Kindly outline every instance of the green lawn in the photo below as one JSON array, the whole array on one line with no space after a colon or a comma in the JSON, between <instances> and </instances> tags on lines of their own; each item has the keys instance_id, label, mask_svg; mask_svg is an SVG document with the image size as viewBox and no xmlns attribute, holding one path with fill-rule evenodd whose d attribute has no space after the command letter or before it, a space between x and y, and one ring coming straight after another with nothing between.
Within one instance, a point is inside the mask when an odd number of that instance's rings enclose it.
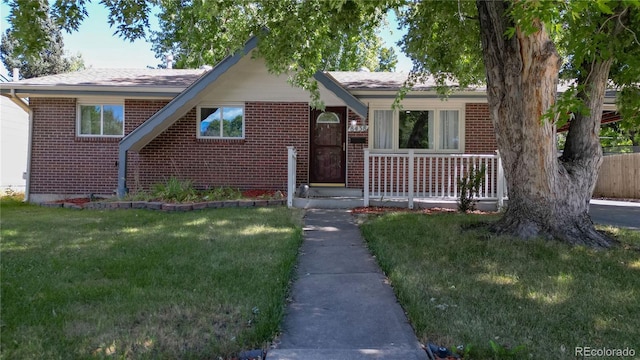
<instances>
[{"instance_id":1,"label":"green lawn","mask_svg":"<svg viewBox=\"0 0 640 360\"><path fill-rule=\"evenodd\" d=\"M240 351L264 347L277 331L283 313L286 295L292 276L298 248L302 241L301 213L283 208L215 209L182 213L167 213L144 210L111 211L54 209L28 205L4 198L0 206L1 252L1 359L149 358L215 359L230 357Z\"/></svg>"},{"instance_id":2,"label":"green lawn","mask_svg":"<svg viewBox=\"0 0 640 360\"><path fill-rule=\"evenodd\" d=\"M387 274L421 341L432 342L450 347L460 345L471 346L471 354L465 358L480 359L493 358L496 351L491 349L490 340L505 348L525 347L515 358L550 359L575 358L575 347L608 348L634 348L636 357L640 354L640 232L608 228L627 245L610 251L596 251L543 241L518 241L503 237L496 238L476 224L496 219L485 215L393 213L368 220L361 228L370 248Z\"/></svg>"}]
</instances>

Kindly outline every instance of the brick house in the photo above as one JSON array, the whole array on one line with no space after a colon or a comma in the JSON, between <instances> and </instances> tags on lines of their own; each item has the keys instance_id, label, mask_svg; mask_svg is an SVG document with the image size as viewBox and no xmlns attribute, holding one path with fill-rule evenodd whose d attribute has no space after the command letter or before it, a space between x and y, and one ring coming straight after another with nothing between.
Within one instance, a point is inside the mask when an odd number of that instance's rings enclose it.
<instances>
[{"instance_id":1,"label":"brick house","mask_svg":"<svg viewBox=\"0 0 640 360\"><path fill-rule=\"evenodd\" d=\"M484 89L459 90L444 101L437 95L433 82L416 86L404 97L401 110L392 106L407 73L331 72L315 74L325 111L313 110L308 92L291 86L286 77L269 74L262 59L250 56L258 40L254 38L247 42L244 51L227 58L211 70L176 70L172 69L106 70L93 69L2 84L0 93L18 102L29 97L30 128L27 194L29 202L38 202L90 195L119 195L146 189L172 176L192 180L198 188L230 186L242 189L266 189L291 190L301 184L364 190L365 195L406 193L408 187L427 196L454 197L458 178L481 163L489 168L486 189L496 197L498 169L494 136ZM288 174L288 163L292 160L288 148L295 149L296 172ZM287 183L294 177L293 187Z\"/></svg>"}]
</instances>

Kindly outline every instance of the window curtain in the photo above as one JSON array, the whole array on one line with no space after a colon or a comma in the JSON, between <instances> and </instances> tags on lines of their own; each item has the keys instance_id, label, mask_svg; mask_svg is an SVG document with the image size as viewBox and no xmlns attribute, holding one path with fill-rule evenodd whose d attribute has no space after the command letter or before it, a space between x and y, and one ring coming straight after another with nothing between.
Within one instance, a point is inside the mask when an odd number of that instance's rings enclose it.
<instances>
[{"instance_id":1,"label":"window curtain","mask_svg":"<svg viewBox=\"0 0 640 360\"><path fill-rule=\"evenodd\" d=\"M440 133L441 137L440 142L441 149L445 149L454 150L459 149L459 127L458 110L446 110L440 112Z\"/></svg>"},{"instance_id":2,"label":"window curtain","mask_svg":"<svg viewBox=\"0 0 640 360\"><path fill-rule=\"evenodd\" d=\"M391 149L392 147L393 116L394 112L393 110L375 110L374 113L374 149Z\"/></svg>"}]
</instances>

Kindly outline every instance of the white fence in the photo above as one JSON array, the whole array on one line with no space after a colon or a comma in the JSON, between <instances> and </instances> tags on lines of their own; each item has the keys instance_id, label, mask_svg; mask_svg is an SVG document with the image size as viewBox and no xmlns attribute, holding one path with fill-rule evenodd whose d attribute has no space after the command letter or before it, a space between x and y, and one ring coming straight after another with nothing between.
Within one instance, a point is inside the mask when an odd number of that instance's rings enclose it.
<instances>
[{"instance_id":1,"label":"white fence","mask_svg":"<svg viewBox=\"0 0 640 360\"><path fill-rule=\"evenodd\" d=\"M408 201L409 208L414 208L414 199L456 200L460 193L459 180L468 175L472 169L479 170L485 168L479 191L474 197L480 200L496 200L498 208L502 207L507 194L501 160L498 154L490 155L462 154L433 154L415 153L414 149L403 153L373 153L368 149L364 149L364 206L369 206L371 200L393 200ZM297 153L294 147L290 146L288 150L288 170L287 205L292 208L296 189Z\"/></svg>"},{"instance_id":2,"label":"white fence","mask_svg":"<svg viewBox=\"0 0 640 360\"><path fill-rule=\"evenodd\" d=\"M498 207L502 207L502 202L506 193L503 170L499 155L439 154L431 154L415 153L413 149L405 153L372 153L365 148L364 171L364 205L369 206L370 199L407 200L409 207L413 208L414 199L422 198L435 199L457 199L460 193L459 180L468 175L472 169L485 170L479 191L475 198L482 200L494 200L498 202Z\"/></svg>"}]
</instances>

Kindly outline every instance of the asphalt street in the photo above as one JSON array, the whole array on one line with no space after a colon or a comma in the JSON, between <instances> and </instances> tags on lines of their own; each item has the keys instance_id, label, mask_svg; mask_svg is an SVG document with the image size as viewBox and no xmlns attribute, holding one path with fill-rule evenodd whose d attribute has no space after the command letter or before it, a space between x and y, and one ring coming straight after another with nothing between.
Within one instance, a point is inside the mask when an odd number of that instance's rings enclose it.
<instances>
[{"instance_id":1,"label":"asphalt street","mask_svg":"<svg viewBox=\"0 0 640 360\"><path fill-rule=\"evenodd\" d=\"M594 223L599 224L616 226L640 230L640 202L627 202L619 201L597 200L592 200L590 207L590 216Z\"/></svg>"}]
</instances>

